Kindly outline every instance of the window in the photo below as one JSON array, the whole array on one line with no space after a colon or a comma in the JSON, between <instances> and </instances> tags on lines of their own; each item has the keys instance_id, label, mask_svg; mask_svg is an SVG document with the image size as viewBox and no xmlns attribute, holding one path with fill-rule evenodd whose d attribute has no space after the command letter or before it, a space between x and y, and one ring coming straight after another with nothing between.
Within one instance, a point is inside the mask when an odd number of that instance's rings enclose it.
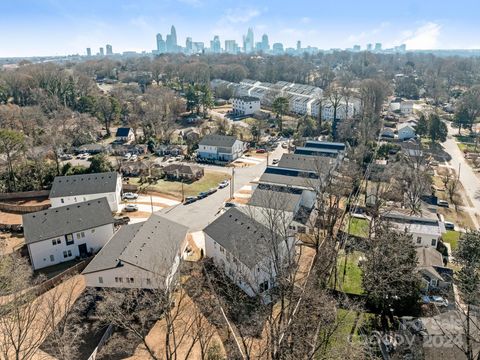
<instances>
[{"instance_id":1,"label":"window","mask_svg":"<svg viewBox=\"0 0 480 360\"><path fill-rule=\"evenodd\" d=\"M95 229L93 229L92 228L91 233L95 233Z\"/></svg>"},{"instance_id":2,"label":"window","mask_svg":"<svg viewBox=\"0 0 480 360\"><path fill-rule=\"evenodd\" d=\"M62 197L60 200L62 204L64 203L64 199Z\"/></svg>"},{"instance_id":3,"label":"window","mask_svg":"<svg viewBox=\"0 0 480 360\"><path fill-rule=\"evenodd\" d=\"M50 255L50 260L51 262L55 261L54 255Z\"/></svg>"},{"instance_id":4,"label":"window","mask_svg":"<svg viewBox=\"0 0 480 360\"><path fill-rule=\"evenodd\" d=\"M101 284L103 284L103 277L99 276L101 277L98 277L98 282Z\"/></svg>"},{"instance_id":5,"label":"window","mask_svg":"<svg viewBox=\"0 0 480 360\"><path fill-rule=\"evenodd\" d=\"M264 292L264 291L268 290L269 286L268 280L266 281L265 281L259 285L259 290L260 292Z\"/></svg>"},{"instance_id":6,"label":"window","mask_svg":"<svg viewBox=\"0 0 480 360\"><path fill-rule=\"evenodd\" d=\"M67 234L66 236L65 234L66 241L66 245L70 245L74 243L73 234Z\"/></svg>"},{"instance_id":7,"label":"window","mask_svg":"<svg viewBox=\"0 0 480 360\"><path fill-rule=\"evenodd\" d=\"M422 240L422 238L421 237L417 237L417 244L420 244Z\"/></svg>"},{"instance_id":8,"label":"window","mask_svg":"<svg viewBox=\"0 0 480 360\"><path fill-rule=\"evenodd\" d=\"M82 231L81 233L81 237L84 238L85 236L85 232Z\"/></svg>"},{"instance_id":9,"label":"window","mask_svg":"<svg viewBox=\"0 0 480 360\"><path fill-rule=\"evenodd\" d=\"M67 251L63 251L63 255L65 259L66 258L68 257L68 252Z\"/></svg>"},{"instance_id":10,"label":"window","mask_svg":"<svg viewBox=\"0 0 480 360\"><path fill-rule=\"evenodd\" d=\"M52 241L52 245L54 245L61 244L61 240L59 239L53 239Z\"/></svg>"},{"instance_id":11,"label":"window","mask_svg":"<svg viewBox=\"0 0 480 360\"><path fill-rule=\"evenodd\" d=\"M221 245L220 247L220 252L223 253L226 251L224 249Z\"/></svg>"},{"instance_id":12,"label":"window","mask_svg":"<svg viewBox=\"0 0 480 360\"><path fill-rule=\"evenodd\" d=\"M123 282L123 278L121 277L115 277L115 282L118 283L122 283Z\"/></svg>"},{"instance_id":13,"label":"window","mask_svg":"<svg viewBox=\"0 0 480 360\"><path fill-rule=\"evenodd\" d=\"M146 280L147 285L150 285L151 284L151 280L152 279L148 278Z\"/></svg>"},{"instance_id":14,"label":"window","mask_svg":"<svg viewBox=\"0 0 480 360\"><path fill-rule=\"evenodd\" d=\"M128 283L132 283L133 285L134 281L134 278L128 278L127 276L126 281Z\"/></svg>"},{"instance_id":15,"label":"window","mask_svg":"<svg viewBox=\"0 0 480 360\"><path fill-rule=\"evenodd\" d=\"M80 239L81 238L80 233L77 233L76 235L77 239Z\"/></svg>"},{"instance_id":16,"label":"window","mask_svg":"<svg viewBox=\"0 0 480 360\"><path fill-rule=\"evenodd\" d=\"M431 242L431 246L432 246L436 247L437 242L436 239L432 239Z\"/></svg>"},{"instance_id":17,"label":"window","mask_svg":"<svg viewBox=\"0 0 480 360\"><path fill-rule=\"evenodd\" d=\"M74 196L74 201L77 202L77 198L75 197Z\"/></svg>"}]
</instances>

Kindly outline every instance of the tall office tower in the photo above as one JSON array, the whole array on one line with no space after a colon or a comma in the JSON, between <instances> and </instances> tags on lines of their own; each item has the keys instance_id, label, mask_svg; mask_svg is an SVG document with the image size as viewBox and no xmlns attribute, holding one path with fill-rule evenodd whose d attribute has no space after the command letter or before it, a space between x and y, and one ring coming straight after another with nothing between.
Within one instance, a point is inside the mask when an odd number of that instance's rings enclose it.
<instances>
[{"instance_id":1,"label":"tall office tower","mask_svg":"<svg viewBox=\"0 0 480 360\"><path fill-rule=\"evenodd\" d=\"M406 52L406 44L403 44L399 46L400 53L401 52Z\"/></svg>"},{"instance_id":2,"label":"tall office tower","mask_svg":"<svg viewBox=\"0 0 480 360\"><path fill-rule=\"evenodd\" d=\"M284 53L284 48L282 43L274 43L272 46L272 50L274 55L280 55Z\"/></svg>"},{"instance_id":3,"label":"tall office tower","mask_svg":"<svg viewBox=\"0 0 480 360\"><path fill-rule=\"evenodd\" d=\"M101 47L99 49L99 54L100 56L104 56L104 49L105 48Z\"/></svg>"},{"instance_id":4,"label":"tall office tower","mask_svg":"<svg viewBox=\"0 0 480 360\"><path fill-rule=\"evenodd\" d=\"M237 45L235 40L225 40L225 52L229 54L235 54L238 52Z\"/></svg>"},{"instance_id":5,"label":"tall office tower","mask_svg":"<svg viewBox=\"0 0 480 360\"><path fill-rule=\"evenodd\" d=\"M372 44L370 43L366 45L368 46L366 47L367 49L367 51L372 51Z\"/></svg>"},{"instance_id":6,"label":"tall office tower","mask_svg":"<svg viewBox=\"0 0 480 360\"><path fill-rule=\"evenodd\" d=\"M245 37L244 35L244 52L247 53L252 53L254 49L254 36L252 28L249 28Z\"/></svg>"},{"instance_id":7,"label":"tall office tower","mask_svg":"<svg viewBox=\"0 0 480 360\"><path fill-rule=\"evenodd\" d=\"M375 46L375 51L382 51L382 44L380 43L376 43Z\"/></svg>"},{"instance_id":8,"label":"tall office tower","mask_svg":"<svg viewBox=\"0 0 480 360\"><path fill-rule=\"evenodd\" d=\"M301 42L299 39L297 42L296 49L299 53L301 50Z\"/></svg>"},{"instance_id":9,"label":"tall office tower","mask_svg":"<svg viewBox=\"0 0 480 360\"><path fill-rule=\"evenodd\" d=\"M175 27L172 25L170 34L171 36L171 48L172 46L171 52L178 52L177 38L176 31Z\"/></svg>"},{"instance_id":10,"label":"tall office tower","mask_svg":"<svg viewBox=\"0 0 480 360\"><path fill-rule=\"evenodd\" d=\"M270 48L268 36L267 34L263 34L262 37L262 50L266 52L266 51L270 50Z\"/></svg>"},{"instance_id":11,"label":"tall office tower","mask_svg":"<svg viewBox=\"0 0 480 360\"><path fill-rule=\"evenodd\" d=\"M108 44L106 46L106 55L113 55L113 50L112 45Z\"/></svg>"},{"instance_id":12,"label":"tall office tower","mask_svg":"<svg viewBox=\"0 0 480 360\"><path fill-rule=\"evenodd\" d=\"M166 49L166 45L164 40L163 39L161 34L159 33L156 35L157 51L158 54L165 53Z\"/></svg>"},{"instance_id":13,"label":"tall office tower","mask_svg":"<svg viewBox=\"0 0 480 360\"><path fill-rule=\"evenodd\" d=\"M361 50L361 46L359 45L354 45L353 47L353 51L355 52L359 52Z\"/></svg>"},{"instance_id":14,"label":"tall office tower","mask_svg":"<svg viewBox=\"0 0 480 360\"><path fill-rule=\"evenodd\" d=\"M214 53L221 53L221 43L218 35L215 35L213 40L210 43L210 51Z\"/></svg>"},{"instance_id":15,"label":"tall office tower","mask_svg":"<svg viewBox=\"0 0 480 360\"><path fill-rule=\"evenodd\" d=\"M88 57L92 56L91 55L91 48L86 48L86 52Z\"/></svg>"},{"instance_id":16,"label":"tall office tower","mask_svg":"<svg viewBox=\"0 0 480 360\"><path fill-rule=\"evenodd\" d=\"M173 52L172 39L171 35L169 34L166 35L165 47L165 51L168 53L169 53Z\"/></svg>"},{"instance_id":17,"label":"tall office tower","mask_svg":"<svg viewBox=\"0 0 480 360\"><path fill-rule=\"evenodd\" d=\"M187 37L186 40L185 44L186 48L186 52L187 54L191 54L192 52L193 47L192 44L192 39L191 37Z\"/></svg>"}]
</instances>

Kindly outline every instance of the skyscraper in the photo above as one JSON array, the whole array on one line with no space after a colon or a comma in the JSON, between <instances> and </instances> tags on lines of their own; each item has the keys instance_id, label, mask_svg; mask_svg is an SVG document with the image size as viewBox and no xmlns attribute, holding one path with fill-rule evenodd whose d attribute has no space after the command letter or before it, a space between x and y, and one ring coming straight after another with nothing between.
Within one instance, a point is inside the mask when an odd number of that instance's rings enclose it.
<instances>
[{"instance_id":1,"label":"skyscraper","mask_svg":"<svg viewBox=\"0 0 480 360\"><path fill-rule=\"evenodd\" d=\"M262 50L264 51L268 51L270 48L268 36L267 34L263 34L262 37Z\"/></svg>"},{"instance_id":2,"label":"skyscraper","mask_svg":"<svg viewBox=\"0 0 480 360\"><path fill-rule=\"evenodd\" d=\"M243 46L244 48L244 52L247 53L252 53L254 49L254 38L253 29L251 28L249 28L247 32L247 35L243 37L244 42Z\"/></svg>"},{"instance_id":3,"label":"skyscraper","mask_svg":"<svg viewBox=\"0 0 480 360\"><path fill-rule=\"evenodd\" d=\"M375 46L375 51L382 51L382 44L380 43L376 43Z\"/></svg>"},{"instance_id":4,"label":"skyscraper","mask_svg":"<svg viewBox=\"0 0 480 360\"><path fill-rule=\"evenodd\" d=\"M177 38L176 31L174 25L172 25L170 35L171 45L170 43L171 49L169 49L169 52L178 52Z\"/></svg>"},{"instance_id":5,"label":"skyscraper","mask_svg":"<svg viewBox=\"0 0 480 360\"><path fill-rule=\"evenodd\" d=\"M192 52L193 47L192 44L192 39L191 37L187 37L186 40L185 47L186 45L186 52L187 54L191 54Z\"/></svg>"},{"instance_id":6,"label":"skyscraper","mask_svg":"<svg viewBox=\"0 0 480 360\"><path fill-rule=\"evenodd\" d=\"M157 49L157 53L162 54L160 53L165 53L166 49L165 41L163 39L161 34L159 32L156 36Z\"/></svg>"},{"instance_id":7,"label":"skyscraper","mask_svg":"<svg viewBox=\"0 0 480 360\"><path fill-rule=\"evenodd\" d=\"M274 43L272 46L272 50L274 54L275 55L279 55L284 53L284 48L282 43Z\"/></svg>"},{"instance_id":8,"label":"skyscraper","mask_svg":"<svg viewBox=\"0 0 480 360\"><path fill-rule=\"evenodd\" d=\"M99 54L100 56L104 56L104 49L105 48L101 47L99 49Z\"/></svg>"},{"instance_id":9,"label":"skyscraper","mask_svg":"<svg viewBox=\"0 0 480 360\"><path fill-rule=\"evenodd\" d=\"M238 52L238 46L235 40L225 40L225 52L229 54L237 54Z\"/></svg>"},{"instance_id":10,"label":"skyscraper","mask_svg":"<svg viewBox=\"0 0 480 360\"><path fill-rule=\"evenodd\" d=\"M297 42L296 48L299 53L301 50L301 42L299 39Z\"/></svg>"},{"instance_id":11,"label":"skyscraper","mask_svg":"<svg viewBox=\"0 0 480 360\"><path fill-rule=\"evenodd\" d=\"M211 52L216 53L220 53L221 51L221 44L218 35L215 35L213 40L210 43L210 48Z\"/></svg>"},{"instance_id":12,"label":"skyscraper","mask_svg":"<svg viewBox=\"0 0 480 360\"><path fill-rule=\"evenodd\" d=\"M113 50L112 45L108 44L106 46L106 55L113 55Z\"/></svg>"},{"instance_id":13,"label":"skyscraper","mask_svg":"<svg viewBox=\"0 0 480 360\"><path fill-rule=\"evenodd\" d=\"M91 48L86 48L86 52L88 57L92 56L91 55Z\"/></svg>"},{"instance_id":14,"label":"skyscraper","mask_svg":"<svg viewBox=\"0 0 480 360\"><path fill-rule=\"evenodd\" d=\"M370 43L368 44L367 45L367 51L372 51L372 44Z\"/></svg>"}]
</instances>

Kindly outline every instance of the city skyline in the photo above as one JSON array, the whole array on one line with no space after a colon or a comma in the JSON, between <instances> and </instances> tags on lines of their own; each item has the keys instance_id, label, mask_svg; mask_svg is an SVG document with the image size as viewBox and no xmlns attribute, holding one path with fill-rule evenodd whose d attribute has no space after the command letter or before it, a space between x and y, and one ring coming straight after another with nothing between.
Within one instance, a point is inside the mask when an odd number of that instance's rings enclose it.
<instances>
[{"instance_id":1,"label":"city skyline","mask_svg":"<svg viewBox=\"0 0 480 360\"><path fill-rule=\"evenodd\" d=\"M166 34L171 24L176 24L177 45L185 46L184 39L191 37L194 42L203 42L208 48L214 35L219 35L223 49L225 40L235 40L240 47L244 46L242 35L246 34L245 29L252 28L255 35L254 42L258 42L264 32L269 35L270 47L275 43L281 43L286 47L296 48L297 41L320 49L345 48L379 42L388 48L405 43L408 49L480 49L480 41L475 35L480 29L475 17L480 5L472 0L460 0L454 3L439 3L432 0L418 1L408 0L400 7L377 0L362 5L350 0L337 4L319 4L315 2L300 0L293 4L281 0L273 5L267 1L245 1L240 4L229 0L221 1L187 0L156 2L147 0L134 2L106 0L98 2L88 1L80 2L51 0L39 2L28 0L20 0L14 3L1 3L0 9L0 29L8 35L0 48L0 57L84 54L87 46L95 52L106 44L112 44L116 53L127 51L148 52L157 48L155 38L156 33Z\"/></svg>"}]
</instances>

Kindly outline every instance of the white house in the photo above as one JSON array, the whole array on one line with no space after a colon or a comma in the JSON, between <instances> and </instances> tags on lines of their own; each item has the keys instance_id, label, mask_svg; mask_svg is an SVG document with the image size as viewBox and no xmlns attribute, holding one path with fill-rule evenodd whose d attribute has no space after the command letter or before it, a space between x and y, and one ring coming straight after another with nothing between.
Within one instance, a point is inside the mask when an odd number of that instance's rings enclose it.
<instances>
[{"instance_id":1,"label":"white house","mask_svg":"<svg viewBox=\"0 0 480 360\"><path fill-rule=\"evenodd\" d=\"M382 219L388 223L388 225L399 231L405 231L411 234L415 245L421 247L429 247L436 248L437 244L441 237L446 231L444 223L436 219L431 219L422 217L410 216L397 213L390 213L382 216Z\"/></svg>"},{"instance_id":2,"label":"white house","mask_svg":"<svg viewBox=\"0 0 480 360\"><path fill-rule=\"evenodd\" d=\"M401 123L397 125L397 127L398 139L403 141L404 140L412 139L416 136L416 132L415 128L412 124L412 123L407 122L405 123Z\"/></svg>"},{"instance_id":3,"label":"white house","mask_svg":"<svg viewBox=\"0 0 480 360\"><path fill-rule=\"evenodd\" d=\"M426 291L434 289L447 287L451 284L453 277L453 273L452 269L446 268L444 265L442 254L434 248L430 247L417 247L417 271L421 277L423 288Z\"/></svg>"},{"instance_id":4,"label":"white house","mask_svg":"<svg viewBox=\"0 0 480 360\"><path fill-rule=\"evenodd\" d=\"M49 197L53 208L55 207L82 202L106 197L112 212L118 211L121 200L122 182L121 175L116 172L106 172L104 173L99 173L64 176L59 176L55 177Z\"/></svg>"},{"instance_id":5,"label":"white house","mask_svg":"<svg viewBox=\"0 0 480 360\"><path fill-rule=\"evenodd\" d=\"M94 287L163 289L168 287L176 275L181 256L186 246L186 237L188 228L165 218L157 214L153 214L147 221L121 227L89 264L82 273L85 277L87 286Z\"/></svg>"},{"instance_id":6,"label":"white house","mask_svg":"<svg viewBox=\"0 0 480 360\"><path fill-rule=\"evenodd\" d=\"M413 101L401 101L400 104L400 111L402 115L410 115L413 113L413 109L414 103Z\"/></svg>"},{"instance_id":7,"label":"white house","mask_svg":"<svg viewBox=\"0 0 480 360\"><path fill-rule=\"evenodd\" d=\"M217 135L206 135L199 143L199 147L197 151L197 159L204 160L224 161L227 162L233 161L242 156L243 153L246 148L246 144L233 136Z\"/></svg>"},{"instance_id":8,"label":"white house","mask_svg":"<svg viewBox=\"0 0 480 360\"><path fill-rule=\"evenodd\" d=\"M250 96L241 96L232 98L232 110L235 115L249 115L253 114L258 111L260 111L260 99L256 97Z\"/></svg>"},{"instance_id":9,"label":"white house","mask_svg":"<svg viewBox=\"0 0 480 360\"><path fill-rule=\"evenodd\" d=\"M222 271L249 296L260 296L267 302L266 292L276 285L277 268L287 266L294 253L294 238L286 235L281 235L278 229L270 229L265 226L266 219L258 216L258 212L253 211L248 207L243 208L232 208L223 214L205 228L205 255L213 260L216 267Z\"/></svg>"},{"instance_id":10,"label":"white house","mask_svg":"<svg viewBox=\"0 0 480 360\"><path fill-rule=\"evenodd\" d=\"M32 266L34 270L50 266L80 257L84 257L101 249L114 233L114 222L108 202L105 198L101 198L84 202L58 207L23 215L23 222L25 241L28 248Z\"/></svg>"},{"instance_id":11,"label":"white house","mask_svg":"<svg viewBox=\"0 0 480 360\"><path fill-rule=\"evenodd\" d=\"M119 127L116 132L115 138L116 136L116 141L124 143L128 143L134 140L134 133L131 127Z\"/></svg>"}]
</instances>

